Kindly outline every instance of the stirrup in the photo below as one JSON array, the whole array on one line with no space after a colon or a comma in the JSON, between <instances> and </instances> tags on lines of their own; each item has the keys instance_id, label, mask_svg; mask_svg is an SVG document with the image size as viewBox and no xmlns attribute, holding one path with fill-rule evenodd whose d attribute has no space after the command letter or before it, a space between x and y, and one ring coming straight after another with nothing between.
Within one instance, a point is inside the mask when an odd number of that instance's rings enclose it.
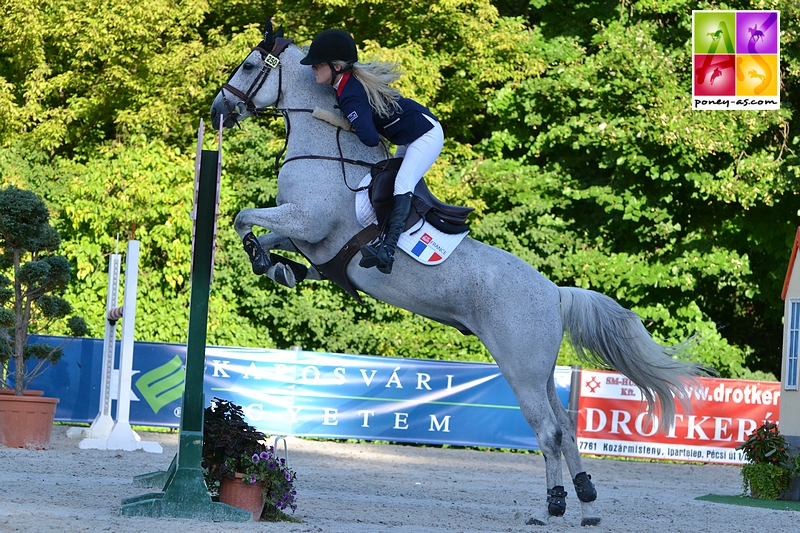
<instances>
[{"instance_id":1,"label":"stirrup","mask_svg":"<svg viewBox=\"0 0 800 533\"><path fill-rule=\"evenodd\" d=\"M386 258L376 257L377 262L377 270L384 274L391 274L394 260L394 256L392 252L387 252L385 247L380 250L385 252Z\"/></svg>"},{"instance_id":2,"label":"stirrup","mask_svg":"<svg viewBox=\"0 0 800 533\"><path fill-rule=\"evenodd\" d=\"M271 265L269 258L252 232L250 232L243 237L242 243L247 254L250 260L253 272L257 275L265 274Z\"/></svg>"},{"instance_id":3,"label":"stirrup","mask_svg":"<svg viewBox=\"0 0 800 533\"><path fill-rule=\"evenodd\" d=\"M360 249L362 256L361 260L359 262L359 266L363 268L372 268L378 266L379 262L377 255L381 244L380 240L377 244L365 244Z\"/></svg>"}]
</instances>

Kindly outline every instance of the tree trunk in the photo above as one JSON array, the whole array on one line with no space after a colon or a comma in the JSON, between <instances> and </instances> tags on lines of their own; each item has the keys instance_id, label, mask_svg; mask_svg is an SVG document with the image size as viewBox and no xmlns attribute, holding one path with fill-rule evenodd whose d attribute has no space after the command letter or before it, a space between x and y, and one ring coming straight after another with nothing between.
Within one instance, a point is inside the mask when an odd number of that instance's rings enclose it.
<instances>
[{"instance_id":1,"label":"tree trunk","mask_svg":"<svg viewBox=\"0 0 800 533\"><path fill-rule=\"evenodd\" d=\"M20 254L15 248L13 257L14 267L15 314L15 346L14 350L15 368L15 395L22 396L24 392L25 363L24 360L24 347L27 334L26 306L22 296L22 289L21 282L19 278L20 264Z\"/></svg>"}]
</instances>

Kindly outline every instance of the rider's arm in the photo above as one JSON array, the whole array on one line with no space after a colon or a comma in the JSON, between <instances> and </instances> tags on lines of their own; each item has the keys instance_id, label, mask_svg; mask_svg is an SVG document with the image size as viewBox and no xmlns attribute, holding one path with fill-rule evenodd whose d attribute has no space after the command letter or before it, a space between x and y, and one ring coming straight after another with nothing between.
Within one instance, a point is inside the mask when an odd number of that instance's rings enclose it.
<instances>
[{"instance_id":1,"label":"rider's arm","mask_svg":"<svg viewBox=\"0 0 800 533\"><path fill-rule=\"evenodd\" d=\"M345 117L349 120L362 143L372 147L376 146L380 143L379 135L372 118L372 107L370 106L363 88L360 84L351 83L355 80L350 79L339 97L339 107Z\"/></svg>"}]
</instances>

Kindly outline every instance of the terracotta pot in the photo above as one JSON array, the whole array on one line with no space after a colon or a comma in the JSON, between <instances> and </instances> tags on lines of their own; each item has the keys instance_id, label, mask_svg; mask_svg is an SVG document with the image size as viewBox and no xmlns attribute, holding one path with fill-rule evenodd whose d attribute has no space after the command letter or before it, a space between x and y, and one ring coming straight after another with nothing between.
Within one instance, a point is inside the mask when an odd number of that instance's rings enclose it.
<instances>
[{"instance_id":1,"label":"terracotta pot","mask_svg":"<svg viewBox=\"0 0 800 533\"><path fill-rule=\"evenodd\" d=\"M237 473L235 479L224 477L220 483L220 502L228 504L252 513L252 521L259 521L265 504L262 494L262 483L244 483L242 480L242 474Z\"/></svg>"},{"instance_id":2,"label":"terracotta pot","mask_svg":"<svg viewBox=\"0 0 800 533\"><path fill-rule=\"evenodd\" d=\"M24 448L43 449L48 446L52 430L58 398L46 398L36 395L16 396L12 394L0 394L0 444L12 448Z\"/></svg>"},{"instance_id":3,"label":"terracotta pot","mask_svg":"<svg viewBox=\"0 0 800 533\"><path fill-rule=\"evenodd\" d=\"M26 389L24 392L24 396L38 396L40 397L44 395L44 390L34 390ZM15 395L15 389L0 389L0 395Z\"/></svg>"}]
</instances>

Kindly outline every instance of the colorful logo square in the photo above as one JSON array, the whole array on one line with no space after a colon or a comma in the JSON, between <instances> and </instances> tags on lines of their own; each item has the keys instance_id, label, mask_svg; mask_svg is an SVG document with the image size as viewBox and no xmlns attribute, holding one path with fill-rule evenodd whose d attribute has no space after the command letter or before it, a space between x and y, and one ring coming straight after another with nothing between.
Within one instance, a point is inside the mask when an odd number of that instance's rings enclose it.
<instances>
[{"instance_id":1,"label":"colorful logo square","mask_svg":"<svg viewBox=\"0 0 800 533\"><path fill-rule=\"evenodd\" d=\"M736 96L773 96L778 94L778 80L779 76L777 55L758 55L742 54L736 56L737 66Z\"/></svg>"},{"instance_id":2,"label":"colorful logo square","mask_svg":"<svg viewBox=\"0 0 800 533\"><path fill-rule=\"evenodd\" d=\"M778 54L778 12L748 11L736 13L736 54Z\"/></svg>"},{"instance_id":3,"label":"colorful logo square","mask_svg":"<svg viewBox=\"0 0 800 533\"><path fill-rule=\"evenodd\" d=\"M728 55L699 55L694 55L695 91L695 96L736 96L736 56L732 54Z\"/></svg>"},{"instance_id":4,"label":"colorful logo square","mask_svg":"<svg viewBox=\"0 0 800 533\"><path fill-rule=\"evenodd\" d=\"M692 100L692 109L779 109L780 15L779 11L693 11L692 40L693 53Z\"/></svg>"},{"instance_id":5,"label":"colorful logo square","mask_svg":"<svg viewBox=\"0 0 800 533\"><path fill-rule=\"evenodd\" d=\"M695 54L736 54L735 42L736 18L736 12L716 11L708 12L695 12L693 40Z\"/></svg>"}]
</instances>

